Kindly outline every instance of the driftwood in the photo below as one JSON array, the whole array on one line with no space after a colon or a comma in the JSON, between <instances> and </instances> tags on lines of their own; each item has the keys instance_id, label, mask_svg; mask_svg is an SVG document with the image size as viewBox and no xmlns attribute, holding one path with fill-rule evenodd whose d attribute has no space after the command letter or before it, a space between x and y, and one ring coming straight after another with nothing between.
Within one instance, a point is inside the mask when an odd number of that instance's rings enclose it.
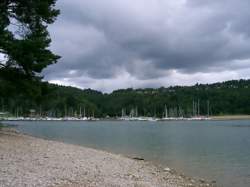
<instances>
[{"instance_id":1,"label":"driftwood","mask_svg":"<svg viewBox=\"0 0 250 187\"><path fill-rule=\"evenodd\" d=\"M132 159L136 160L143 161L146 159L138 157L133 157Z\"/></svg>"}]
</instances>

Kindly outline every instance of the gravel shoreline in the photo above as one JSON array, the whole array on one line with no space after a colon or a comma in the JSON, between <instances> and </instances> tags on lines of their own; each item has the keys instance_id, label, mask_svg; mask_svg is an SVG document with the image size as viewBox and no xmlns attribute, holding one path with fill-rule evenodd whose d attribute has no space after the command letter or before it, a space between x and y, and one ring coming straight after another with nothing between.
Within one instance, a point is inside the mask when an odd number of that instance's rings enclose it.
<instances>
[{"instance_id":1,"label":"gravel shoreline","mask_svg":"<svg viewBox=\"0 0 250 187\"><path fill-rule=\"evenodd\" d=\"M50 187L54 186L59 187L86 187L95 187L99 186L104 187L121 187L125 186L144 187L171 187L194 186L216 186L216 183L209 183L200 179L194 179L183 176L174 171L167 168L161 169L147 162L128 158L124 156L112 154L107 152L79 146L41 139L18 133L13 130L3 128L0 132L0 187Z\"/></svg>"}]
</instances>

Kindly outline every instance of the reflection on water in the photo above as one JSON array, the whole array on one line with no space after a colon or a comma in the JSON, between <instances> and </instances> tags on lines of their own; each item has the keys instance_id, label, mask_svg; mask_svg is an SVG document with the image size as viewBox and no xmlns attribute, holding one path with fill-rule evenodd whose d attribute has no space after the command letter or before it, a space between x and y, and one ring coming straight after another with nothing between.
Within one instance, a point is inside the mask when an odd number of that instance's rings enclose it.
<instances>
[{"instance_id":1,"label":"reflection on water","mask_svg":"<svg viewBox=\"0 0 250 187\"><path fill-rule=\"evenodd\" d=\"M211 180L215 180L220 184L227 187L241 187L250 186L250 121L182 121L160 122L79 122L14 122L18 125L19 130L36 136L48 139L57 140L69 143L92 147L130 156L142 157L147 160L163 166L169 166L183 172L188 175L206 178Z\"/></svg>"}]
</instances>

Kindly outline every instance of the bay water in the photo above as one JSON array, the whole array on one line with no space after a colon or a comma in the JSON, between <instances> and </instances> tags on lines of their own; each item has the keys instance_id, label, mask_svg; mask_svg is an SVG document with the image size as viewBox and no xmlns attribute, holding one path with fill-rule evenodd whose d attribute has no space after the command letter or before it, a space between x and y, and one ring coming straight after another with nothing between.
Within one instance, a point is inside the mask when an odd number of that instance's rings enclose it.
<instances>
[{"instance_id":1,"label":"bay water","mask_svg":"<svg viewBox=\"0 0 250 187\"><path fill-rule=\"evenodd\" d=\"M18 130L36 137L64 142L103 150L132 157L141 157L146 160L162 167L170 167L188 176L193 177L203 178L207 180L215 180L219 186L232 187L246 187L250 186L250 120L233 120L231 121L175 121L153 122L111 121L99 121L95 122L79 121L30 121L8 122L10 124L15 124Z\"/></svg>"}]
</instances>

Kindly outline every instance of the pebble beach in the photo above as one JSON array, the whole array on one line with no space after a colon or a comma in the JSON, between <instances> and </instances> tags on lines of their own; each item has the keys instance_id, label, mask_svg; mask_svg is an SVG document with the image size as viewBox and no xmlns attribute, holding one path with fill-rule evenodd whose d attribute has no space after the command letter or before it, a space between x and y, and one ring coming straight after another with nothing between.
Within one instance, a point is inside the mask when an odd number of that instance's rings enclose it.
<instances>
[{"instance_id":1,"label":"pebble beach","mask_svg":"<svg viewBox=\"0 0 250 187\"><path fill-rule=\"evenodd\" d=\"M208 182L202 179L197 179L184 176L169 168L160 168L146 161L130 158L120 155L112 154L107 152L79 146L41 139L18 133L14 129L4 128L0 130L0 187L7 187L58 187L95 187L99 186L116 187L130 186L139 187L173 187L196 186L217 186L212 182Z\"/></svg>"}]
</instances>

